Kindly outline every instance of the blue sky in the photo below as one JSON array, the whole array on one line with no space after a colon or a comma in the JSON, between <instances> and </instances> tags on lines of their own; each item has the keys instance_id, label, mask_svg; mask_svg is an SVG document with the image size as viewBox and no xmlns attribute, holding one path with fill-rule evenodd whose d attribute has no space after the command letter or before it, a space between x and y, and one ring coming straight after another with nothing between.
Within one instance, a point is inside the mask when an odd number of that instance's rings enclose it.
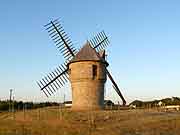
<instances>
[{"instance_id":1,"label":"blue sky","mask_svg":"<svg viewBox=\"0 0 180 135\"><path fill-rule=\"evenodd\" d=\"M60 89L56 95L48 99L40 92L36 82L64 61L63 58L56 48L44 29L43 25L53 19L60 18L65 30L70 36L75 47L79 48L84 44L87 39L90 39L101 30L105 30L111 43L107 48L108 58L110 65L110 70L128 102L136 99L145 100L149 100L174 96L180 96L180 70L180 45L179 47L180 40L180 7L179 9L180 2L176 0L171 1L167 0L153 0L149 1L143 0L114 0L110 1L82 0L60 0L50 0L52 1L36 0L27 1L21 0L8 0L1 1L0 8L0 68L0 99L4 99L8 98L9 91L12 87L15 91L14 95L17 100L50 101L59 101L63 99L63 95L66 94L66 100L70 99L71 91L68 85L64 89ZM112 99L117 102L119 98L112 88L110 82L106 83L106 98Z\"/></svg>"}]
</instances>

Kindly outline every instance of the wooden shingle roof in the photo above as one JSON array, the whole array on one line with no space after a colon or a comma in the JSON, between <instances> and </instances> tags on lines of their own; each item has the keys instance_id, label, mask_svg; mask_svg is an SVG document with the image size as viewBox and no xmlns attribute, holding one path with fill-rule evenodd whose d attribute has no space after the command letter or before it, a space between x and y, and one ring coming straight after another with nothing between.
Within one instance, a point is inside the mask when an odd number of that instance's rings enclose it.
<instances>
[{"instance_id":1,"label":"wooden shingle roof","mask_svg":"<svg viewBox=\"0 0 180 135\"><path fill-rule=\"evenodd\" d=\"M93 49L88 41L86 43L81 49L70 62L81 61L89 60L96 61L100 61L105 62L104 59L102 59L98 53Z\"/></svg>"}]
</instances>

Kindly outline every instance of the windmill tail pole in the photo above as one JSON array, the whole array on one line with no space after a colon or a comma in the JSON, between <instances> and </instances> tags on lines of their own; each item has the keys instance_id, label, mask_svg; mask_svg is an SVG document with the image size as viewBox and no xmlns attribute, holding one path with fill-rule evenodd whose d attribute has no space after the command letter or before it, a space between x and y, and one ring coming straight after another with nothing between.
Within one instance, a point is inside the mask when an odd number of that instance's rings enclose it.
<instances>
[{"instance_id":1,"label":"windmill tail pole","mask_svg":"<svg viewBox=\"0 0 180 135\"><path fill-rule=\"evenodd\" d=\"M106 71L108 76L112 82L115 89L117 93L121 98L123 102L124 107L126 104L126 102L121 92L120 91L120 90L116 83L111 75L107 69Z\"/></svg>"}]
</instances>

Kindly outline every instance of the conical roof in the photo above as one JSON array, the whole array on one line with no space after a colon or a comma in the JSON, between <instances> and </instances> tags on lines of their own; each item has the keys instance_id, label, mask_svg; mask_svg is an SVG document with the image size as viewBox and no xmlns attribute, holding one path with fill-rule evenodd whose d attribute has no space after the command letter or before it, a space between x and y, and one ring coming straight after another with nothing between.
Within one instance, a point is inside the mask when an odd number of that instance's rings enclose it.
<instances>
[{"instance_id":1,"label":"conical roof","mask_svg":"<svg viewBox=\"0 0 180 135\"><path fill-rule=\"evenodd\" d=\"M101 58L97 52L93 49L88 41L87 41L85 45L81 49L70 62L71 64L71 62L80 61L90 60L95 61L100 61L105 62L104 59Z\"/></svg>"},{"instance_id":2,"label":"conical roof","mask_svg":"<svg viewBox=\"0 0 180 135\"><path fill-rule=\"evenodd\" d=\"M105 55L105 50L103 50L99 52L99 56L104 59L105 59L106 53Z\"/></svg>"}]
</instances>

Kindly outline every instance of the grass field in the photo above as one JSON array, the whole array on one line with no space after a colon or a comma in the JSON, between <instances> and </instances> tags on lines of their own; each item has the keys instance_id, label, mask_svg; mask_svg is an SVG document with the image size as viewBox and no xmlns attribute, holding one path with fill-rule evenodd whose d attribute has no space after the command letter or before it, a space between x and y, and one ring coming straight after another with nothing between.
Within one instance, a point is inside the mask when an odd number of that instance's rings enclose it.
<instances>
[{"instance_id":1,"label":"grass field","mask_svg":"<svg viewBox=\"0 0 180 135\"><path fill-rule=\"evenodd\" d=\"M1 112L0 115L0 135L180 135L180 112L164 112L156 110L149 110L145 109L133 110L100 111L82 112L73 112L67 109L63 110L58 108L52 107L50 108L45 108L37 109L33 110L21 111L15 113Z\"/></svg>"}]
</instances>

